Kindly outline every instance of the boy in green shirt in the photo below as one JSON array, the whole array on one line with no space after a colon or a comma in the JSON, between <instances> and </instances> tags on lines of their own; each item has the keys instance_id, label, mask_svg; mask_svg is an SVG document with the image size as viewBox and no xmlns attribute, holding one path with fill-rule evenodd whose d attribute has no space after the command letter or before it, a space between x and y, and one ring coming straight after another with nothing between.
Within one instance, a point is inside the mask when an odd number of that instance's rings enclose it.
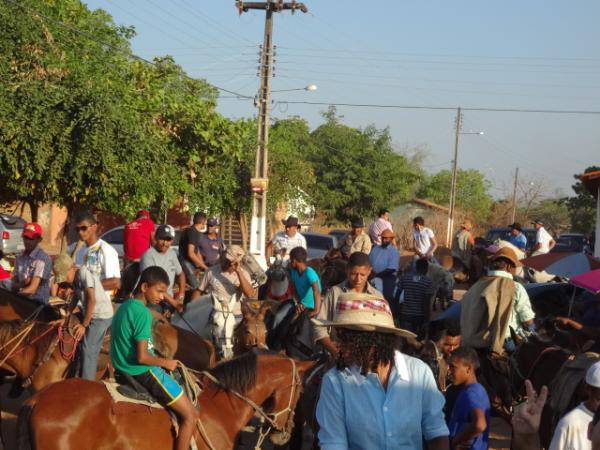
<instances>
[{"instance_id":1,"label":"boy in green shirt","mask_svg":"<svg viewBox=\"0 0 600 450\"><path fill-rule=\"evenodd\" d=\"M146 305L151 304L159 304L163 299L169 285L169 279L167 273L161 267L153 266L143 270L135 293L135 298L129 299L119 307L113 319L111 337L111 359L116 370L133 377L142 385L162 404L174 410L180 418L179 432L176 441L176 450L188 450L193 435L198 413L189 399L184 395L183 390L163 369L174 371L177 366L176 360L160 358L154 354L151 335L152 315Z\"/></svg>"}]
</instances>

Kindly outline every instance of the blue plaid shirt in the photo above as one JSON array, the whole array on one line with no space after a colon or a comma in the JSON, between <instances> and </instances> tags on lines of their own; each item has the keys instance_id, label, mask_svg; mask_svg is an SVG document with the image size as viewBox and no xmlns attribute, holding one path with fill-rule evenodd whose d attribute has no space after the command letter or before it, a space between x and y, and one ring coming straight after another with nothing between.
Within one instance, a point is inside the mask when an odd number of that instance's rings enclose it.
<instances>
[{"instance_id":1,"label":"blue plaid shirt","mask_svg":"<svg viewBox=\"0 0 600 450\"><path fill-rule=\"evenodd\" d=\"M36 276L41 278L39 286L36 292L33 295L27 296L31 299L44 304L48 304L50 295L50 286L49 282L52 271L52 261L46 252L44 252L38 245L28 254L24 252L16 256L15 267L13 276L19 283L20 287L24 287L30 283L32 278Z\"/></svg>"},{"instance_id":2,"label":"blue plaid shirt","mask_svg":"<svg viewBox=\"0 0 600 450\"><path fill-rule=\"evenodd\" d=\"M361 375L358 368L349 368L339 371L335 368L330 369L324 377L316 413L320 429L318 436L321 450L421 450L423 437L427 441L449 434L442 411L445 401L437 387L431 370L425 363L415 358L396 352L386 391L375 373L369 373L365 376Z\"/></svg>"}]
</instances>

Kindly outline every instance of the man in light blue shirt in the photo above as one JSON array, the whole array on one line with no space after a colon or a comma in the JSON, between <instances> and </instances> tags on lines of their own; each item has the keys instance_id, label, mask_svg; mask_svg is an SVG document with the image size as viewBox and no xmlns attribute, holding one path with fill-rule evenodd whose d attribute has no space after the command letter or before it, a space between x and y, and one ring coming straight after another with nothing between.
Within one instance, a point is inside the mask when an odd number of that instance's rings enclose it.
<instances>
[{"instance_id":1,"label":"man in light blue shirt","mask_svg":"<svg viewBox=\"0 0 600 450\"><path fill-rule=\"evenodd\" d=\"M371 284L378 290L383 293L385 299L391 301L393 297L396 279L396 274L399 264L400 256L399 252L392 244L395 235L393 231L386 229L381 234L381 245L377 245L373 247L369 256L372 267L372 273Z\"/></svg>"},{"instance_id":2,"label":"man in light blue shirt","mask_svg":"<svg viewBox=\"0 0 600 450\"><path fill-rule=\"evenodd\" d=\"M511 230L511 235L509 239L509 242L519 249L524 251L527 246L527 240L526 236L522 232L522 226L516 222L509 226Z\"/></svg>"},{"instance_id":3,"label":"man in light blue shirt","mask_svg":"<svg viewBox=\"0 0 600 450\"><path fill-rule=\"evenodd\" d=\"M324 375L316 415L320 428L318 436L320 448L324 450L421 450L425 439L429 450L447 450L449 432L443 416L444 397L437 388L432 372L426 364L418 359L405 355L396 349L398 337L416 337L413 333L395 327L389 307L385 301L366 294L345 293L341 295L336 306L335 320L316 322L322 326L330 326L337 329L336 337L341 357L337 367L332 368Z\"/></svg>"}]
</instances>

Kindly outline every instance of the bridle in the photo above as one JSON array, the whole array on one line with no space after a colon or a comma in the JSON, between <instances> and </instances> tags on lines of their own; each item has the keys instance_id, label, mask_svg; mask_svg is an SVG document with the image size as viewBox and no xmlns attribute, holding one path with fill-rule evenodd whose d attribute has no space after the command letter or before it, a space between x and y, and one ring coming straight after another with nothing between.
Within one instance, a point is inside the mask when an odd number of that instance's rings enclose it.
<instances>
[{"instance_id":1,"label":"bridle","mask_svg":"<svg viewBox=\"0 0 600 450\"><path fill-rule=\"evenodd\" d=\"M255 414L260 420L262 424L266 423L266 431L263 431L262 425L259 431L260 435L257 443L254 449L260 449L265 438L270 434L272 429L281 434L281 441L284 443L288 441L291 436L294 423L294 406L302 389L302 381L299 376L295 360L291 358L285 358L292 363L292 372L290 390L290 394L287 406L281 410L273 413L266 413L262 407L246 396L225 386L215 377L207 371L205 371L199 373L209 379L212 383L237 397L246 403L254 410ZM202 437L210 450L216 450L209 438L200 419L198 419L198 428ZM285 414L289 414L283 425L279 425L279 417Z\"/></svg>"}]
</instances>

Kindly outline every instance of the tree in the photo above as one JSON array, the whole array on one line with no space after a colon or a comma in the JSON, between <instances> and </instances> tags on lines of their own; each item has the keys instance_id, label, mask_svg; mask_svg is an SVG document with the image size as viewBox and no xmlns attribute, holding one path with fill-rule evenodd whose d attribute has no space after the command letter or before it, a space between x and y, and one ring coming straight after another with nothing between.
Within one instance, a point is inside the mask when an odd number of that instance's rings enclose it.
<instances>
[{"instance_id":1,"label":"tree","mask_svg":"<svg viewBox=\"0 0 600 450\"><path fill-rule=\"evenodd\" d=\"M543 222L545 227L555 235L559 234L570 229L571 223L569 209L561 199L543 199L530 210L530 217Z\"/></svg>"},{"instance_id":2,"label":"tree","mask_svg":"<svg viewBox=\"0 0 600 450\"><path fill-rule=\"evenodd\" d=\"M577 181L572 188L576 195L571 197L562 199L569 211L571 218L571 226L573 231L589 234L594 230L596 217L596 199L583 185L579 178L579 174L575 174L574 177ZM584 173L600 170L599 166L591 166L585 169Z\"/></svg>"},{"instance_id":3,"label":"tree","mask_svg":"<svg viewBox=\"0 0 600 450\"><path fill-rule=\"evenodd\" d=\"M489 192L491 184L482 173L474 169L463 170L459 169L457 173L456 196L456 207L473 215L476 220L485 220L489 213L493 202ZM450 199L452 173L448 170L442 170L423 181L416 195L420 198L428 199L441 205L449 205Z\"/></svg>"},{"instance_id":4,"label":"tree","mask_svg":"<svg viewBox=\"0 0 600 450\"><path fill-rule=\"evenodd\" d=\"M313 167L316 183L311 192L316 207L323 213L328 222L347 222L353 218L374 216L378 209L384 207L392 207L409 198L418 177L404 156L396 153L392 147L389 129L380 130L371 125L363 130L352 128L341 123L333 107L324 114L326 122L311 133L314 147L307 156Z\"/></svg>"}]
</instances>

